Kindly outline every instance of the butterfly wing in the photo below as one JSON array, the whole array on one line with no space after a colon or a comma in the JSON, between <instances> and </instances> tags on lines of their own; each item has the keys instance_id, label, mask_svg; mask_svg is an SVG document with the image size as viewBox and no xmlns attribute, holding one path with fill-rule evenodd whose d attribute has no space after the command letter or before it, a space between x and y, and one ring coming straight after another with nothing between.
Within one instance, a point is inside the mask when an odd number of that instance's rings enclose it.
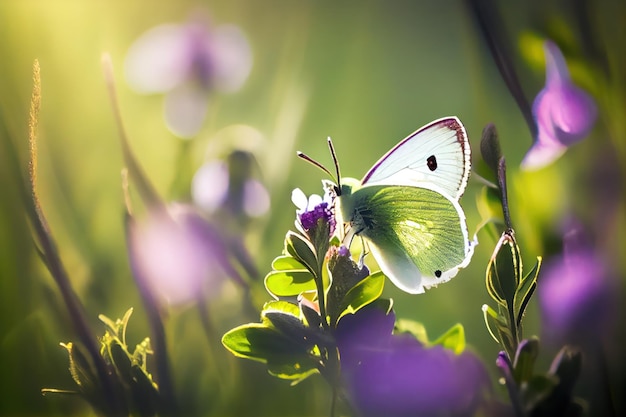
<instances>
[{"instance_id":1,"label":"butterfly wing","mask_svg":"<svg viewBox=\"0 0 626 417\"><path fill-rule=\"evenodd\" d=\"M469 241L465 216L458 202L443 194L442 190L418 187L373 185L360 188L351 195L342 197L344 209L344 215L354 229L355 233L365 238L373 255L384 274L399 288L410 293L423 293L425 289L447 281L456 275L459 269L467 265L473 252L474 243Z\"/></svg>"},{"instance_id":2,"label":"butterfly wing","mask_svg":"<svg viewBox=\"0 0 626 417\"><path fill-rule=\"evenodd\" d=\"M471 150L465 129L457 117L447 117L432 122L419 129L400 142L379 160L367 173L361 182L365 185L385 184L390 185L402 185L429 188L433 185L441 189L442 193L453 199L458 201L465 189L469 178L471 163Z\"/></svg>"}]
</instances>

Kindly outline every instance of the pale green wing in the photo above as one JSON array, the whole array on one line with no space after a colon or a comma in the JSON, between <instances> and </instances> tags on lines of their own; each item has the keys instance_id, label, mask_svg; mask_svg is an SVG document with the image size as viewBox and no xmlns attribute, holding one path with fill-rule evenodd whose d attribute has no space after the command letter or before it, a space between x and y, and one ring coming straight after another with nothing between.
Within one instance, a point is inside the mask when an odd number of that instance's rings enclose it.
<instances>
[{"instance_id":1,"label":"pale green wing","mask_svg":"<svg viewBox=\"0 0 626 417\"><path fill-rule=\"evenodd\" d=\"M422 293L425 289L447 281L456 275L459 269L467 265L473 252L474 243L469 241L464 212L458 202L436 189L405 186L373 185L359 188L352 194L342 196L341 201L344 218L349 222L355 233L366 239L372 253L384 274L388 276L396 286L409 293Z\"/></svg>"}]
</instances>

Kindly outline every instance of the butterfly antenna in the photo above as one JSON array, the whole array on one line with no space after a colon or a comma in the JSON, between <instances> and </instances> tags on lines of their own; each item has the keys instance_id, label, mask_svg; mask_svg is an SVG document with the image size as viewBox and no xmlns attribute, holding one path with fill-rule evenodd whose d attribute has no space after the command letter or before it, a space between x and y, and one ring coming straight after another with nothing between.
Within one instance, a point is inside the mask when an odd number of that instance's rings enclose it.
<instances>
[{"instance_id":1,"label":"butterfly antenna","mask_svg":"<svg viewBox=\"0 0 626 417\"><path fill-rule=\"evenodd\" d=\"M334 177L332 173L323 165L317 161L300 151L297 151L297 156L302 159L312 164L320 169L326 173L332 178L334 179Z\"/></svg>"},{"instance_id":2,"label":"butterfly antenna","mask_svg":"<svg viewBox=\"0 0 626 417\"><path fill-rule=\"evenodd\" d=\"M335 166L337 178L338 195L341 191L341 177L339 164L337 159L335 150L332 141L330 137L327 138L329 149Z\"/></svg>"}]
</instances>

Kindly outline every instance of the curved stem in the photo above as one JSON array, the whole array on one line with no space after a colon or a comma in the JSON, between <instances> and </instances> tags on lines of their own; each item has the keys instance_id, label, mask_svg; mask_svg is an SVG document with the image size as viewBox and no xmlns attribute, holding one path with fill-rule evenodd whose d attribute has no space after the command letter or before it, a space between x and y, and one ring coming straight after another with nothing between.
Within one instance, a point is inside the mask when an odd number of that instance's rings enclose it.
<instances>
[{"instance_id":1,"label":"curved stem","mask_svg":"<svg viewBox=\"0 0 626 417\"><path fill-rule=\"evenodd\" d=\"M114 377L109 371L106 363L100 353L98 344L89 326L83 306L72 288L69 277L61 260L40 202L37 191L37 129L41 95L41 87L39 63L35 60L33 68L33 75L34 81L29 120L29 142L30 150L29 167L30 197L25 203L33 230L35 241L48 269L59 289L76 332L82 343L89 353L94 366L105 397L110 408L107 413L114 416L126 414L125 407L122 399L116 393Z\"/></svg>"}]
</instances>

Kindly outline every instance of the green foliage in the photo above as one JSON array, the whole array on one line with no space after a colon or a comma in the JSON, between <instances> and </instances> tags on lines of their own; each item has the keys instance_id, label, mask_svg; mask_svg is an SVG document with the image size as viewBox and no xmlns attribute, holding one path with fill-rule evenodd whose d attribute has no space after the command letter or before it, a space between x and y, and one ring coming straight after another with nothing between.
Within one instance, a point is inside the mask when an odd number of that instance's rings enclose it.
<instances>
[{"instance_id":1,"label":"green foliage","mask_svg":"<svg viewBox=\"0 0 626 417\"><path fill-rule=\"evenodd\" d=\"M126 330L132 311L132 307L126 313L122 319L112 320L103 315L98 316L107 328L101 340L100 353L108 367L110 372L115 375L116 389L121 394L125 401L125 408L129 411L130 415L144 417L157 415L160 407L160 398L157 384L153 380L147 369L146 361L148 355L152 354L149 338L145 339L137 345L131 353L126 343ZM72 391L53 389L43 389L42 393L72 393L80 395L96 410L105 415L110 407L102 390L97 374L81 347L71 342L60 344L68 351L69 359L69 371L78 388L78 391Z\"/></svg>"},{"instance_id":2,"label":"green foliage","mask_svg":"<svg viewBox=\"0 0 626 417\"><path fill-rule=\"evenodd\" d=\"M151 416L156 414L159 408L160 399L157 384L153 381L152 376L147 369L147 356L153 354L148 337L144 338L131 353L126 341L126 329L133 310L131 307L126 313L122 319L118 319L114 322L102 314L98 317L106 325L107 329L101 340L101 353L106 362L115 370L132 413L140 416Z\"/></svg>"},{"instance_id":3,"label":"green foliage","mask_svg":"<svg viewBox=\"0 0 626 417\"><path fill-rule=\"evenodd\" d=\"M285 238L285 250L287 254L303 265L315 276L320 270L320 266L319 259L311 242L306 239L305 237L298 233L289 231Z\"/></svg>"},{"instance_id":4,"label":"green foliage","mask_svg":"<svg viewBox=\"0 0 626 417\"><path fill-rule=\"evenodd\" d=\"M433 340L432 345L440 345L447 349L451 350L457 354L461 354L465 349L466 344L465 339L465 332L463 327L459 322L442 335L434 341Z\"/></svg>"},{"instance_id":5,"label":"green foliage","mask_svg":"<svg viewBox=\"0 0 626 417\"><path fill-rule=\"evenodd\" d=\"M278 256L272 263L272 270L265 278L265 287L268 292L276 297L281 297L296 296L303 292L316 289L314 278L310 271L301 263L295 258L291 256Z\"/></svg>"},{"instance_id":6,"label":"green foliage","mask_svg":"<svg viewBox=\"0 0 626 417\"><path fill-rule=\"evenodd\" d=\"M383 292L385 277L379 270L378 272L368 276L347 291L342 299L338 304L337 312L340 312L336 318L331 314L331 324L336 325L342 317L348 314L354 314L363 307L369 304L380 297ZM329 307L334 305L329 303Z\"/></svg>"},{"instance_id":7,"label":"green foliage","mask_svg":"<svg viewBox=\"0 0 626 417\"><path fill-rule=\"evenodd\" d=\"M478 205L485 222L498 217L489 213L494 213L494 196L498 196L504 221L505 229L497 243L486 269L486 285L489 296L497 303L495 309L485 304L482 308L486 326L494 339L501 344L504 350L499 356L498 364L504 375L504 379L516 416L529 415L536 417L559 415L575 417L582 414L582 407L577 399L572 396L572 390L580 372L581 354L565 346L554 360L551 369L546 373L536 373L535 366L539 353L539 340L535 337L523 340L522 323L525 310L537 286L537 281L543 257L537 257L537 261L533 268L524 275L522 257L512 226L508 204L506 181L506 168L504 158L501 154L496 131L493 126L488 126L483 132L481 147L485 161L497 177L497 195L492 188L481 193L483 203Z\"/></svg>"},{"instance_id":8,"label":"green foliage","mask_svg":"<svg viewBox=\"0 0 626 417\"><path fill-rule=\"evenodd\" d=\"M447 349L452 351L456 354L460 354L464 351L466 346L465 333L463 325L458 323L453 326L436 339L431 341L428 337L425 326L422 323L407 319L398 319L394 327L394 333L407 333L412 335L419 341L426 346L433 346L440 345Z\"/></svg>"},{"instance_id":9,"label":"green foliage","mask_svg":"<svg viewBox=\"0 0 626 417\"><path fill-rule=\"evenodd\" d=\"M534 366L539 353L539 341L534 338L520 342L514 362L506 361L504 368L505 380L512 398L512 403L526 415L531 415L536 417L553 416L575 417L583 415L585 404L573 395L573 388L580 374L582 362L582 356L579 351L566 346L556 355L548 372L542 373L536 373Z\"/></svg>"},{"instance_id":10,"label":"green foliage","mask_svg":"<svg viewBox=\"0 0 626 417\"><path fill-rule=\"evenodd\" d=\"M223 345L236 356L261 362L267 364L268 372L276 377L290 380L295 384L319 372L335 385L339 372L337 351L332 331L343 316L354 313L379 298L383 290L385 276L379 272L371 275L366 267L357 265L349 256L339 254L339 249L329 235L329 229L321 219L313 230L302 233L290 231L286 234L284 254L274 259L271 272L265 277L265 286L268 292L278 300L267 302L261 312L261 323L250 323L239 326L227 332L222 339ZM327 234L321 236L320 230Z\"/></svg>"},{"instance_id":11,"label":"green foliage","mask_svg":"<svg viewBox=\"0 0 626 417\"><path fill-rule=\"evenodd\" d=\"M518 344L522 337L522 320L524 312L535 289L542 257L537 257L537 263L530 272L523 276L521 255L512 230L503 233L501 238L496 247L487 267L486 278L486 284L488 293L497 304L497 311L488 306L483 306L483 311L487 327L496 340L502 344L510 357L514 356Z\"/></svg>"}]
</instances>

